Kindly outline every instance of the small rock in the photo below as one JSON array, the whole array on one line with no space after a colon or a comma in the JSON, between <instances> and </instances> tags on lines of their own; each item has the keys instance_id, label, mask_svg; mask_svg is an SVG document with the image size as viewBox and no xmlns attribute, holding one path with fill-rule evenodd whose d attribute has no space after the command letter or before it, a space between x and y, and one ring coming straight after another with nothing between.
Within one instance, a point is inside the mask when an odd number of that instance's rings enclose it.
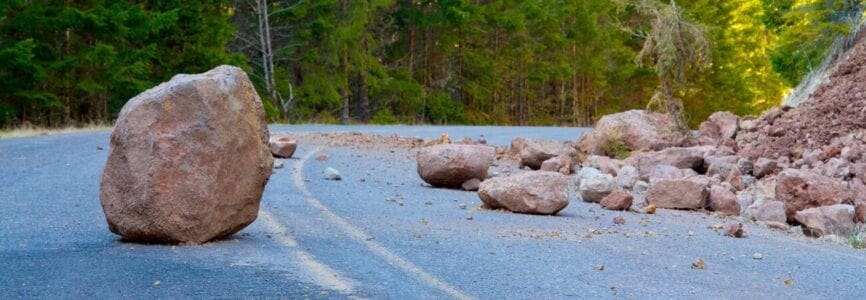
<instances>
[{"instance_id":1,"label":"small rock","mask_svg":"<svg viewBox=\"0 0 866 300\"><path fill-rule=\"evenodd\" d=\"M705 263L701 258L697 258L692 264L692 268L698 270L702 270L706 268L706 264Z\"/></svg>"},{"instance_id":2,"label":"small rock","mask_svg":"<svg viewBox=\"0 0 866 300\"><path fill-rule=\"evenodd\" d=\"M600 202L600 205L605 208L611 210L627 210L631 207L633 202L633 198L631 194L627 191L623 190L617 190L605 196Z\"/></svg>"},{"instance_id":3,"label":"small rock","mask_svg":"<svg viewBox=\"0 0 866 300\"><path fill-rule=\"evenodd\" d=\"M274 164L273 168L276 169L280 169L284 167L284 163L283 160L279 159L275 159L277 160L274 160Z\"/></svg>"},{"instance_id":4,"label":"small rock","mask_svg":"<svg viewBox=\"0 0 866 300\"><path fill-rule=\"evenodd\" d=\"M763 255L760 253L754 253L752 257L753 257L753 259L759 260L763 259Z\"/></svg>"},{"instance_id":5,"label":"small rock","mask_svg":"<svg viewBox=\"0 0 866 300\"><path fill-rule=\"evenodd\" d=\"M467 207L467 205L463 203L461 203L457 206L461 209L464 209L464 211Z\"/></svg>"},{"instance_id":6,"label":"small rock","mask_svg":"<svg viewBox=\"0 0 866 300\"><path fill-rule=\"evenodd\" d=\"M341 175L338 170L334 169L335 168L327 167L323 172L325 179L330 180L337 180L337 181L342 179Z\"/></svg>"},{"instance_id":7,"label":"small rock","mask_svg":"<svg viewBox=\"0 0 866 300\"><path fill-rule=\"evenodd\" d=\"M618 217L614 217L613 222L614 224L619 225L624 225L626 222L625 218L624 218L620 216L616 216Z\"/></svg>"},{"instance_id":8,"label":"small rock","mask_svg":"<svg viewBox=\"0 0 866 300\"><path fill-rule=\"evenodd\" d=\"M645 207L644 212L647 214L655 214L656 210L656 206L654 204L650 204Z\"/></svg>"},{"instance_id":9,"label":"small rock","mask_svg":"<svg viewBox=\"0 0 866 300\"><path fill-rule=\"evenodd\" d=\"M96 147L97 150L103 150L103 147L98 145Z\"/></svg>"},{"instance_id":10,"label":"small rock","mask_svg":"<svg viewBox=\"0 0 866 300\"><path fill-rule=\"evenodd\" d=\"M608 174L603 174L597 169L586 167L587 168L582 168L578 174L579 183L578 188L584 201L591 202L599 202L606 196L615 190L616 190L617 186L612 175Z\"/></svg>"},{"instance_id":11,"label":"small rock","mask_svg":"<svg viewBox=\"0 0 866 300\"><path fill-rule=\"evenodd\" d=\"M540 170L545 171L558 172L564 175L569 175L572 173L573 165L573 161L571 156L567 155L559 155L544 161L541 165Z\"/></svg>"},{"instance_id":12,"label":"small rock","mask_svg":"<svg viewBox=\"0 0 866 300\"><path fill-rule=\"evenodd\" d=\"M324 161L328 159L328 155L324 154L322 154L318 155L315 159L315 160L320 161Z\"/></svg>"},{"instance_id":13,"label":"small rock","mask_svg":"<svg viewBox=\"0 0 866 300\"><path fill-rule=\"evenodd\" d=\"M598 271L603 271L605 267L604 264L599 264L595 266L594 265L594 269Z\"/></svg>"},{"instance_id":14,"label":"small rock","mask_svg":"<svg viewBox=\"0 0 866 300\"><path fill-rule=\"evenodd\" d=\"M475 218L471 215L470 215L466 217L466 220L470 220L470 221L474 219Z\"/></svg>"},{"instance_id":15,"label":"small rock","mask_svg":"<svg viewBox=\"0 0 866 300\"><path fill-rule=\"evenodd\" d=\"M757 178L762 178L767 175L777 172L777 161L761 157L757 159L756 163L754 164L754 168L753 175Z\"/></svg>"},{"instance_id":16,"label":"small rock","mask_svg":"<svg viewBox=\"0 0 866 300\"><path fill-rule=\"evenodd\" d=\"M728 225L725 231L725 236L733 237L737 238L741 238L744 236L744 232L742 223L735 223Z\"/></svg>"},{"instance_id":17,"label":"small rock","mask_svg":"<svg viewBox=\"0 0 866 300\"><path fill-rule=\"evenodd\" d=\"M480 180L476 178L473 178L468 180L462 184L462 189L466 191L476 191L478 190L481 183L481 180Z\"/></svg>"},{"instance_id":18,"label":"small rock","mask_svg":"<svg viewBox=\"0 0 866 300\"><path fill-rule=\"evenodd\" d=\"M298 145L297 141L291 139L287 137L283 137L277 138L272 136L269 140L269 147L271 152L274 157L281 158L291 158L296 150Z\"/></svg>"}]
</instances>

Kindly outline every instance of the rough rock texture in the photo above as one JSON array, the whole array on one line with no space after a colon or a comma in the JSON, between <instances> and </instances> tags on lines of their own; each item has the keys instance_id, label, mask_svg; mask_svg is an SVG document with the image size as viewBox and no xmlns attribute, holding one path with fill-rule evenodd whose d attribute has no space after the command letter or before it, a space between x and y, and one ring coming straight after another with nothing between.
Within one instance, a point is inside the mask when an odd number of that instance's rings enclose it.
<instances>
[{"instance_id":1,"label":"rough rock texture","mask_svg":"<svg viewBox=\"0 0 866 300\"><path fill-rule=\"evenodd\" d=\"M473 178L468 180L461 185L461 188L466 191L477 191L479 188L482 181L477 178Z\"/></svg>"},{"instance_id":2,"label":"rough rock texture","mask_svg":"<svg viewBox=\"0 0 866 300\"><path fill-rule=\"evenodd\" d=\"M843 183L828 177L813 172L790 169L786 169L779 174L776 179L776 199L785 203L788 221L795 221L795 212L811 208L821 206L825 206L849 202L853 201L853 196Z\"/></svg>"},{"instance_id":3,"label":"rough rock texture","mask_svg":"<svg viewBox=\"0 0 866 300\"><path fill-rule=\"evenodd\" d=\"M808 235L818 237L831 234L842 236L846 236L852 232L854 228L854 217L855 209L853 206L845 204L832 205L812 208L797 212L795 218L803 227L803 232Z\"/></svg>"},{"instance_id":4,"label":"rough rock texture","mask_svg":"<svg viewBox=\"0 0 866 300\"><path fill-rule=\"evenodd\" d=\"M564 175L571 175L573 168L573 160L571 156L567 155L559 155L543 162L540 168L541 171L545 171L558 172Z\"/></svg>"},{"instance_id":5,"label":"rough rock texture","mask_svg":"<svg viewBox=\"0 0 866 300\"><path fill-rule=\"evenodd\" d=\"M692 169L697 170L702 168L704 161L704 156L709 150L705 147L673 147L658 151L638 154L636 166L640 172L641 178L646 179L650 172L658 165L666 165L675 167L681 169Z\"/></svg>"},{"instance_id":6,"label":"rough rock texture","mask_svg":"<svg viewBox=\"0 0 866 300\"><path fill-rule=\"evenodd\" d=\"M537 171L520 173L504 177L491 178L481 183L478 193L481 200L490 208L501 208L520 213L553 215L557 213L568 205L568 180L566 176L556 172Z\"/></svg>"},{"instance_id":7,"label":"rough rock texture","mask_svg":"<svg viewBox=\"0 0 866 300\"><path fill-rule=\"evenodd\" d=\"M692 176L698 175L698 173L691 169L682 169L667 165L656 165L652 170L646 177L651 183L658 180L669 179L679 179L687 177Z\"/></svg>"},{"instance_id":8,"label":"rough rock texture","mask_svg":"<svg viewBox=\"0 0 866 300\"><path fill-rule=\"evenodd\" d=\"M754 163L753 174L756 178L762 178L768 175L775 173L777 170L777 161L766 158L761 157Z\"/></svg>"},{"instance_id":9,"label":"rough rock texture","mask_svg":"<svg viewBox=\"0 0 866 300\"><path fill-rule=\"evenodd\" d=\"M618 171L623 165L622 161L605 156L594 155L590 155L583 161L582 166L585 167L589 167L597 169L606 174L610 174L614 176L618 175Z\"/></svg>"},{"instance_id":10,"label":"rough rock texture","mask_svg":"<svg viewBox=\"0 0 866 300\"><path fill-rule=\"evenodd\" d=\"M623 188L632 188L638 180L639 175L638 170L634 167L630 165L626 165L618 170L615 179L617 185Z\"/></svg>"},{"instance_id":11,"label":"rough rock texture","mask_svg":"<svg viewBox=\"0 0 866 300\"><path fill-rule=\"evenodd\" d=\"M714 185L710 188L709 199L709 206L710 210L714 211L718 214L724 216L735 216L739 215L741 209L739 204L737 201L737 196L728 189L718 185Z\"/></svg>"},{"instance_id":12,"label":"rough rock texture","mask_svg":"<svg viewBox=\"0 0 866 300\"><path fill-rule=\"evenodd\" d=\"M520 159L520 164L535 170L539 169L542 165L544 161L548 160L557 156L563 155L572 157L575 156L575 151L573 147L565 143L559 141L528 139L524 139L522 148L519 153Z\"/></svg>"},{"instance_id":13,"label":"rough rock texture","mask_svg":"<svg viewBox=\"0 0 866 300\"><path fill-rule=\"evenodd\" d=\"M603 143L609 138L614 138L622 141L627 148L632 151L643 150L659 150L669 147L682 145L687 139L686 133L676 130L672 120L668 115L640 110L631 110L629 111L603 116L596 124L594 130L586 133L579 140L577 146L578 150L587 155L592 154L602 154Z\"/></svg>"},{"instance_id":14,"label":"rough rock texture","mask_svg":"<svg viewBox=\"0 0 866 300\"><path fill-rule=\"evenodd\" d=\"M703 145L731 145L736 146L734 139L736 136L738 129L739 117L729 112L717 112L712 114L709 118L700 125L699 129L698 142Z\"/></svg>"},{"instance_id":15,"label":"rough rock texture","mask_svg":"<svg viewBox=\"0 0 866 300\"><path fill-rule=\"evenodd\" d=\"M829 76L806 101L791 109L781 108L772 110L764 114L758 121L754 131L745 133L738 141L741 149L740 153L752 159L760 157L774 158L781 156L796 157L795 152L819 148L830 143L831 139L866 127L866 96L866 62L866 39L861 38L850 54L831 70Z\"/></svg>"},{"instance_id":16,"label":"rough rock texture","mask_svg":"<svg viewBox=\"0 0 866 300\"><path fill-rule=\"evenodd\" d=\"M283 137L279 138L270 138L269 143L269 148L273 156L279 158L291 158L296 150L297 146L297 141L291 139L287 137Z\"/></svg>"},{"instance_id":17,"label":"rough rock texture","mask_svg":"<svg viewBox=\"0 0 866 300\"><path fill-rule=\"evenodd\" d=\"M633 198L631 194L627 191L623 190L616 190L603 198L600 202L600 204L603 208L611 210L628 210L632 206L633 202Z\"/></svg>"},{"instance_id":18,"label":"rough rock texture","mask_svg":"<svg viewBox=\"0 0 866 300\"><path fill-rule=\"evenodd\" d=\"M855 219L854 219L856 223L862 223L866 222L866 203L860 203L855 206Z\"/></svg>"},{"instance_id":19,"label":"rough rock texture","mask_svg":"<svg viewBox=\"0 0 866 300\"><path fill-rule=\"evenodd\" d=\"M233 234L254 221L257 217L261 196L272 170L273 160L268 144L269 135L261 101L246 74L239 67L221 66L205 73L190 75L177 75L170 80L146 91L132 99L123 107L111 136L111 151L100 182L100 199L111 231L129 240L140 241L196 244Z\"/></svg>"},{"instance_id":20,"label":"rough rock texture","mask_svg":"<svg viewBox=\"0 0 866 300\"><path fill-rule=\"evenodd\" d=\"M735 223L728 225L725 230L725 236L740 238L744 237L744 232L742 223Z\"/></svg>"},{"instance_id":21,"label":"rough rock texture","mask_svg":"<svg viewBox=\"0 0 866 300\"><path fill-rule=\"evenodd\" d=\"M583 200L589 202L599 202L606 196L618 188L613 177L609 174L603 174L597 169L586 167L588 168L582 168L578 175L578 189Z\"/></svg>"},{"instance_id":22,"label":"rough rock texture","mask_svg":"<svg viewBox=\"0 0 866 300\"><path fill-rule=\"evenodd\" d=\"M764 222L768 222L785 223L787 219L785 212L785 204L779 201L765 201L757 202L748 208L749 214L755 221Z\"/></svg>"},{"instance_id":23,"label":"rough rock texture","mask_svg":"<svg viewBox=\"0 0 866 300\"><path fill-rule=\"evenodd\" d=\"M417 154L417 170L420 177L426 182L435 187L460 188L465 181L475 178L482 180L487 177L489 168L495 158L495 148L489 146L475 145L442 144L422 148Z\"/></svg>"},{"instance_id":24,"label":"rough rock texture","mask_svg":"<svg viewBox=\"0 0 866 300\"><path fill-rule=\"evenodd\" d=\"M654 205L659 208L692 209L702 209L706 207L709 194L709 188L710 180L704 176L697 175L679 179L664 179L655 181L651 183L648 191L646 197L647 202Z\"/></svg>"}]
</instances>

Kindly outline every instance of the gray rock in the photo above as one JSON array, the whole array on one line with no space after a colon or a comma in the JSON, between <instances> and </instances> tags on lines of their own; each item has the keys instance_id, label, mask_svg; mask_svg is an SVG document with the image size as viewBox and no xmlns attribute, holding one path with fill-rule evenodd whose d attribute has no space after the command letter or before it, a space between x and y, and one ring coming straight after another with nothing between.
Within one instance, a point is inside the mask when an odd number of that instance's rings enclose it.
<instances>
[{"instance_id":1,"label":"gray rock","mask_svg":"<svg viewBox=\"0 0 866 300\"><path fill-rule=\"evenodd\" d=\"M341 180L342 178L340 172L334 168L328 167L323 172L325 179L330 180Z\"/></svg>"},{"instance_id":2,"label":"gray rock","mask_svg":"<svg viewBox=\"0 0 866 300\"><path fill-rule=\"evenodd\" d=\"M582 169L579 174L579 181L578 188L584 201L591 202L599 202L606 196L618 188L612 175L608 174L603 174L597 169L587 167Z\"/></svg>"}]
</instances>

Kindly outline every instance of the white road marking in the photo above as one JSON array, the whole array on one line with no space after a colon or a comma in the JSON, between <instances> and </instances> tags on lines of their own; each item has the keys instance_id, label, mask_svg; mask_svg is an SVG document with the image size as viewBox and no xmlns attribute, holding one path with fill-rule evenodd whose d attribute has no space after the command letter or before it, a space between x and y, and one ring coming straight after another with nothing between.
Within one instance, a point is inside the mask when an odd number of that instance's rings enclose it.
<instances>
[{"instance_id":1,"label":"white road marking","mask_svg":"<svg viewBox=\"0 0 866 300\"><path fill-rule=\"evenodd\" d=\"M273 233L277 241L286 246L294 249L297 256L297 260L303 269L307 271L315 283L325 288L334 290L346 294L351 294L354 289L353 285L350 280L346 279L337 271L318 261L308 252L300 248L298 244L283 225L276 221L272 215L266 211L261 210L259 215L267 228Z\"/></svg>"},{"instance_id":2,"label":"white road marking","mask_svg":"<svg viewBox=\"0 0 866 300\"><path fill-rule=\"evenodd\" d=\"M416 277L426 284L441 291L450 296L457 299L473 299L472 297L452 286L446 282L427 272L405 259L395 254L385 247L377 242L370 236L330 210L310 193L301 174L305 163L309 158L321 149L317 148L308 153L297 161L294 166L293 174L294 184L305 197L308 204L320 210L323 215L331 222L338 226L351 238L363 244L375 254L383 259L390 264L395 266Z\"/></svg>"}]
</instances>

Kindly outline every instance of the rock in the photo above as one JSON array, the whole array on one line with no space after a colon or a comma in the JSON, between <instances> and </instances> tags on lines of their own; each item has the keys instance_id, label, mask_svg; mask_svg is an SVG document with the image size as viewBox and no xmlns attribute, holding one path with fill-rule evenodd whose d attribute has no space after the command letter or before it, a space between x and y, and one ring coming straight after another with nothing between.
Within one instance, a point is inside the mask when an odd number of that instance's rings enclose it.
<instances>
[{"instance_id":1,"label":"rock","mask_svg":"<svg viewBox=\"0 0 866 300\"><path fill-rule=\"evenodd\" d=\"M848 236L854 229L854 218L855 210L854 206L843 204L838 204L834 205L809 208L795 213L795 220L803 225L803 233L810 236L819 237L831 234L841 236Z\"/></svg>"},{"instance_id":2,"label":"rock","mask_svg":"<svg viewBox=\"0 0 866 300\"><path fill-rule=\"evenodd\" d=\"M724 216L737 216L740 212L740 206L737 200L737 196L729 190L719 185L714 185L710 188L709 197L709 206L710 210L714 211L718 214Z\"/></svg>"},{"instance_id":3,"label":"rock","mask_svg":"<svg viewBox=\"0 0 866 300\"><path fill-rule=\"evenodd\" d=\"M321 154L319 155L314 159L317 161L326 161L328 158L329 157L325 154Z\"/></svg>"},{"instance_id":4,"label":"rock","mask_svg":"<svg viewBox=\"0 0 866 300\"><path fill-rule=\"evenodd\" d=\"M480 198L490 209L502 208L519 213L552 215L557 213L568 205L568 180L566 176L556 172L539 171L519 173L505 177L492 178L482 182L478 192Z\"/></svg>"},{"instance_id":5,"label":"rock","mask_svg":"<svg viewBox=\"0 0 866 300\"><path fill-rule=\"evenodd\" d=\"M633 198L631 194L624 190L617 190L605 196L600 202L600 205L606 209L613 210L627 210L631 207L633 202Z\"/></svg>"},{"instance_id":6,"label":"rock","mask_svg":"<svg viewBox=\"0 0 866 300\"><path fill-rule=\"evenodd\" d=\"M742 223L734 223L727 226L725 232L725 236L740 238L744 237L744 232Z\"/></svg>"},{"instance_id":7,"label":"rock","mask_svg":"<svg viewBox=\"0 0 866 300\"><path fill-rule=\"evenodd\" d=\"M681 147L674 147L665 149L660 151L643 153L639 154L636 165L640 173L642 179L646 180L655 167L659 165L666 165L675 167L679 169L687 169L698 170L703 166L704 160L704 156L709 149L704 147L691 147L687 148Z\"/></svg>"},{"instance_id":8,"label":"rock","mask_svg":"<svg viewBox=\"0 0 866 300\"><path fill-rule=\"evenodd\" d=\"M693 170L689 169L680 169L672 166L666 165L656 165L647 177L649 181L652 182L657 180L670 179L679 179L687 177L695 176L699 174Z\"/></svg>"},{"instance_id":9,"label":"rock","mask_svg":"<svg viewBox=\"0 0 866 300\"><path fill-rule=\"evenodd\" d=\"M539 170L545 171L558 172L564 175L569 175L572 173L573 165L573 160L571 156L565 155L559 155L543 162Z\"/></svg>"},{"instance_id":10,"label":"rock","mask_svg":"<svg viewBox=\"0 0 866 300\"><path fill-rule=\"evenodd\" d=\"M706 268L706 266L705 262L701 258L697 258L692 264L692 268L698 270L702 270Z\"/></svg>"},{"instance_id":11,"label":"rock","mask_svg":"<svg viewBox=\"0 0 866 300\"><path fill-rule=\"evenodd\" d=\"M334 168L328 167L323 172L324 178L328 180L334 180L338 181L342 179L340 172Z\"/></svg>"},{"instance_id":12,"label":"rock","mask_svg":"<svg viewBox=\"0 0 866 300\"><path fill-rule=\"evenodd\" d=\"M785 223L787 219L785 212L785 204L779 201L767 200L769 201L761 201L754 204L747 209L749 212L748 214L756 221L769 223L770 222Z\"/></svg>"},{"instance_id":13,"label":"rock","mask_svg":"<svg viewBox=\"0 0 866 300\"><path fill-rule=\"evenodd\" d=\"M649 188L649 183L642 181L636 181L632 189L633 203L633 207L639 208L643 208L646 204L646 193Z\"/></svg>"},{"instance_id":14,"label":"rock","mask_svg":"<svg viewBox=\"0 0 866 300\"><path fill-rule=\"evenodd\" d=\"M519 153L520 157L520 164L536 170L540 168L544 161L562 155L573 157L575 155L575 151L573 147L563 142L547 140L524 139L524 144Z\"/></svg>"},{"instance_id":15,"label":"rock","mask_svg":"<svg viewBox=\"0 0 866 300\"><path fill-rule=\"evenodd\" d=\"M632 188L638 180L639 175L637 168L630 165L625 165L619 169L615 178L617 185L623 188Z\"/></svg>"},{"instance_id":16,"label":"rock","mask_svg":"<svg viewBox=\"0 0 866 300\"><path fill-rule=\"evenodd\" d=\"M281 137L279 138L270 138L269 143L269 147L271 152L274 157L281 158L291 158L296 150L297 146L297 141L291 139L287 137Z\"/></svg>"},{"instance_id":17,"label":"rock","mask_svg":"<svg viewBox=\"0 0 866 300\"><path fill-rule=\"evenodd\" d=\"M852 175L850 163L842 159L838 158L831 158L822 166L821 173L826 176L831 177L842 179L846 178Z\"/></svg>"},{"instance_id":18,"label":"rock","mask_svg":"<svg viewBox=\"0 0 866 300\"><path fill-rule=\"evenodd\" d=\"M647 214L655 214L656 210L656 206L654 204L650 204L645 207L644 212Z\"/></svg>"},{"instance_id":19,"label":"rock","mask_svg":"<svg viewBox=\"0 0 866 300\"><path fill-rule=\"evenodd\" d=\"M582 168L578 175L578 188L583 200L589 202L598 202L617 188L613 178L610 174L603 174L596 169L587 167L588 168Z\"/></svg>"},{"instance_id":20,"label":"rock","mask_svg":"<svg viewBox=\"0 0 866 300\"><path fill-rule=\"evenodd\" d=\"M647 202L661 208L688 209L701 209L706 207L707 201L709 194L709 179L704 176L697 175L679 179L661 179L650 183L650 187L646 197Z\"/></svg>"},{"instance_id":21,"label":"rock","mask_svg":"<svg viewBox=\"0 0 866 300\"><path fill-rule=\"evenodd\" d=\"M269 134L261 101L246 74L239 67L221 66L205 73L190 75L176 75L170 80L146 91L128 101L121 111L111 136L110 153L101 178L100 187L100 200L111 231L131 241L198 244L230 235L244 228L256 219L263 190L272 172L273 162L268 143Z\"/></svg>"},{"instance_id":22,"label":"rock","mask_svg":"<svg viewBox=\"0 0 866 300\"><path fill-rule=\"evenodd\" d=\"M594 168L600 170L602 173L609 174L616 176L618 171L623 164L623 162L606 156L590 155L585 160L582 166Z\"/></svg>"},{"instance_id":23,"label":"rock","mask_svg":"<svg viewBox=\"0 0 866 300\"><path fill-rule=\"evenodd\" d=\"M736 164L741 174L748 175L749 175L753 174L754 168L754 164L753 166L752 162L745 158L739 158L739 156Z\"/></svg>"},{"instance_id":24,"label":"rock","mask_svg":"<svg viewBox=\"0 0 866 300\"><path fill-rule=\"evenodd\" d=\"M786 210L786 214L788 221L794 221L796 212L810 208L821 206L826 206L853 201L853 196L843 183L828 177L808 171L797 170L793 169L786 169L777 176L776 183L776 199L785 203Z\"/></svg>"},{"instance_id":25,"label":"rock","mask_svg":"<svg viewBox=\"0 0 866 300\"><path fill-rule=\"evenodd\" d=\"M282 160L278 159L274 161L273 168L276 169L280 169L284 167L284 162Z\"/></svg>"},{"instance_id":26,"label":"rock","mask_svg":"<svg viewBox=\"0 0 866 300\"><path fill-rule=\"evenodd\" d=\"M727 140L732 140L737 136L739 117L729 112L715 112L708 119L701 124L699 128L698 141L704 145L717 145L722 143Z\"/></svg>"},{"instance_id":27,"label":"rock","mask_svg":"<svg viewBox=\"0 0 866 300\"><path fill-rule=\"evenodd\" d=\"M442 144L423 148L417 153L417 171L422 180L435 187L461 188L462 184L473 178L482 180L487 178L489 168L495 158L495 149L489 146L475 145Z\"/></svg>"},{"instance_id":28,"label":"rock","mask_svg":"<svg viewBox=\"0 0 866 300\"><path fill-rule=\"evenodd\" d=\"M509 151L514 155L519 155L523 148L524 148L527 139L523 137L516 137L512 139L511 144Z\"/></svg>"},{"instance_id":29,"label":"rock","mask_svg":"<svg viewBox=\"0 0 866 300\"><path fill-rule=\"evenodd\" d=\"M631 110L625 112L607 115L601 118L595 125L595 129L582 135L577 145L578 150L587 155L592 154L603 155L603 142L611 138L621 141L629 151L648 150L659 150L670 147L683 145L687 138L687 133L676 129L673 121L668 115L640 110Z\"/></svg>"},{"instance_id":30,"label":"rock","mask_svg":"<svg viewBox=\"0 0 866 300\"><path fill-rule=\"evenodd\" d=\"M466 191L477 191L479 188L482 181L476 178L473 178L468 180L461 185L462 189Z\"/></svg>"},{"instance_id":31,"label":"rock","mask_svg":"<svg viewBox=\"0 0 866 300\"><path fill-rule=\"evenodd\" d=\"M617 225L624 225L626 222L625 218L621 217L622 216L618 216L613 218L613 223Z\"/></svg>"},{"instance_id":32,"label":"rock","mask_svg":"<svg viewBox=\"0 0 866 300\"><path fill-rule=\"evenodd\" d=\"M775 173L777 170L777 161L761 157L757 159L756 163L754 164L754 168L753 175L758 179L762 178L767 175Z\"/></svg>"},{"instance_id":33,"label":"rock","mask_svg":"<svg viewBox=\"0 0 866 300\"><path fill-rule=\"evenodd\" d=\"M763 259L763 255L760 253L754 253L752 257L753 259L758 260L759 260Z\"/></svg>"},{"instance_id":34,"label":"rock","mask_svg":"<svg viewBox=\"0 0 866 300\"><path fill-rule=\"evenodd\" d=\"M855 207L855 217L854 219L855 223L862 223L866 222L866 203L858 203Z\"/></svg>"}]
</instances>

